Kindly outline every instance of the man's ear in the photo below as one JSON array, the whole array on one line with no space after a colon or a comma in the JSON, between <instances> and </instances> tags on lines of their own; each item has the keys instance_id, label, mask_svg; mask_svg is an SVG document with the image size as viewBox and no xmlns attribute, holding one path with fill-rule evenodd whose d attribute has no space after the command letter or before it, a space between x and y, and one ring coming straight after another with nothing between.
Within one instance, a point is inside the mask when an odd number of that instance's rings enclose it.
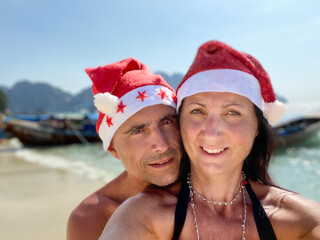
<instances>
[{"instance_id":1,"label":"man's ear","mask_svg":"<svg viewBox=\"0 0 320 240\"><path fill-rule=\"evenodd\" d=\"M113 145L113 144L112 140L108 148L108 152L114 156L116 158L120 160L119 156L116 150Z\"/></svg>"}]
</instances>

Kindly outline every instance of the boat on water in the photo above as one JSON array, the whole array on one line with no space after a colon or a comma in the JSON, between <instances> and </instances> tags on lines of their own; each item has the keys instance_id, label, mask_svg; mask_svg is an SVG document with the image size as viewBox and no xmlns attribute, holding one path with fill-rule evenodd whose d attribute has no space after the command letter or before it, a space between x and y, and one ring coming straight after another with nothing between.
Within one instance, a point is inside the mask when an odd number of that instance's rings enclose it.
<instances>
[{"instance_id":1,"label":"boat on water","mask_svg":"<svg viewBox=\"0 0 320 240\"><path fill-rule=\"evenodd\" d=\"M308 139L317 135L320 128L320 114L311 114L313 115L308 115L298 118L285 122L273 127L273 130L275 138L275 147L277 148L282 147L286 147L306 141Z\"/></svg>"},{"instance_id":2,"label":"boat on water","mask_svg":"<svg viewBox=\"0 0 320 240\"><path fill-rule=\"evenodd\" d=\"M7 127L6 131L11 132L16 137L25 145L61 145L75 143L81 143L86 144L90 142L101 141L95 129L97 118L93 115L74 115L55 115L36 117L29 119L12 117L7 123Z\"/></svg>"}]
</instances>

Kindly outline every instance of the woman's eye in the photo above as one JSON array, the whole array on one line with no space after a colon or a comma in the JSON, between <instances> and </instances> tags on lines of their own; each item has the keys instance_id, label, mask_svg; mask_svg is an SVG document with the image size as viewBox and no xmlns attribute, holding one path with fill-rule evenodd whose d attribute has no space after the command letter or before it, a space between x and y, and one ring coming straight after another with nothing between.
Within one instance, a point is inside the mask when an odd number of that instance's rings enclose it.
<instances>
[{"instance_id":1,"label":"woman's eye","mask_svg":"<svg viewBox=\"0 0 320 240\"><path fill-rule=\"evenodd\" d=\"M195 109L191 111L191 114L201 114L202 113L199 109Z\"/></svg>"},{"instance_id":2,"label":"woman's eye","mask_svg":"<svg viewBox=\"0 0 320 240\"><path fill-rule=\"evenodd\" d=\"M226 114L229 115L240 115L240 113L236 111L232 111L234 110L230 111Z\"/></svg>"}]
</instances>

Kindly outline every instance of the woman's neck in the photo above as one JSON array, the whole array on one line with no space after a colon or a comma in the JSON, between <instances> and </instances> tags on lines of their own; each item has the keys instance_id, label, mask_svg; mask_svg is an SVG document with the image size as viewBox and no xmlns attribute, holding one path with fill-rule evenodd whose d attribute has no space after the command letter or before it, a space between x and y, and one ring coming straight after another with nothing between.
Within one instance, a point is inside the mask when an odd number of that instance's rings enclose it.
<instances>
[{"instance_id":1,"label":"woman's neck","mask_svg":"<svg viewBox=\"0 0 320 240\"><path fill-rule=\"evenodd\" d=\"M191 183L195 191L206 198L212 201L219 202L227 202L232 200L236 195L239 191L243 178L241 169L237 171L229 172L231 173L215 174L208 174L195 170L191 168L191 172L190 177Z\"/></svg>"}]
</instances>

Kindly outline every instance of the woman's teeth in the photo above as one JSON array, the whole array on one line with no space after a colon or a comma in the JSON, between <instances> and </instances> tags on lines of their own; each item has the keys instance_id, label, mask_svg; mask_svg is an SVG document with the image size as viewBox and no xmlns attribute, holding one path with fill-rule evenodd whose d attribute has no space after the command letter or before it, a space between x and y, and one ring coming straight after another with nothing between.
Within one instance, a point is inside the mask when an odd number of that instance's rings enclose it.
<instances>
[{"instance_id":1,"label":"woman's teeth","mask_svg":"<svg viewBox=\"0 0 320 240\"><path fill-rule=\"evenodd\" d=\"M224 148L218 149L210 149L203 147L202 148L203 150L207 152L213 154L211 153L216 154L221 153L223 150L224 152Z\"/></svg>"}]
</instances>

